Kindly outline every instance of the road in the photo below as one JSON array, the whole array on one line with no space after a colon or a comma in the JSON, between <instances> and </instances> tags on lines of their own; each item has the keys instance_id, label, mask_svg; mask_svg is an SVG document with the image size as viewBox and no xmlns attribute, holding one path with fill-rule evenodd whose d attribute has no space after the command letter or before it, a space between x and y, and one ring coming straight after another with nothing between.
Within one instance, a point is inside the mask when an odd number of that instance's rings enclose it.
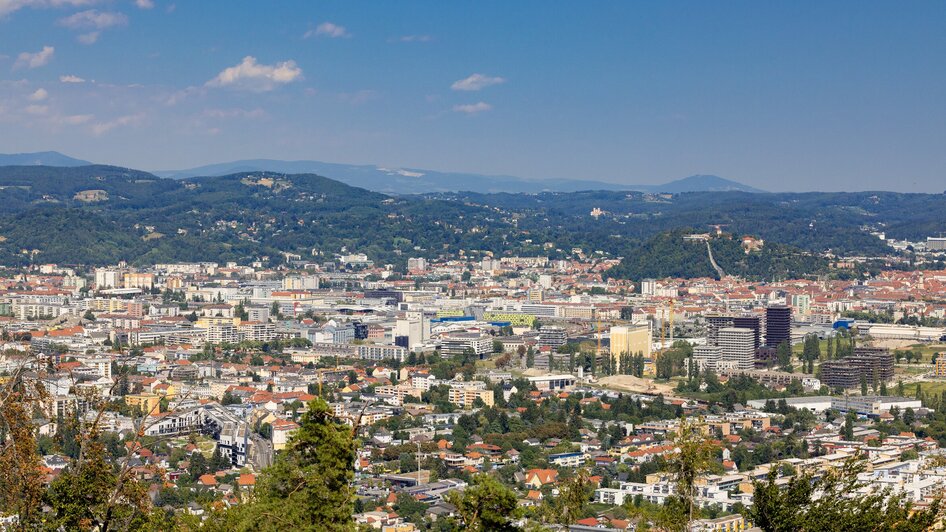
<instances>
[{"instance_id":1,"label":"road","mask_svg":"<svg viewBox=\"0 0 946 532\"><path fill-rule=\"evenodd\" d=\"M725 272L716 262L714 258L709 240L707 240L706 243L708 254L708 256L712 266L715 270L720 279L724 278L726 276Z\"/></svg>"}]
</instances>

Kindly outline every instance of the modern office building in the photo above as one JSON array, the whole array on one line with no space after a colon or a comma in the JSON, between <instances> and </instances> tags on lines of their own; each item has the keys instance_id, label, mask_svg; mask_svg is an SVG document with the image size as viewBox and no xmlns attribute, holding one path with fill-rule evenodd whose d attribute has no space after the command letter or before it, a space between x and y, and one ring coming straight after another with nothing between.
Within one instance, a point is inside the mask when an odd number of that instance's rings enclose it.
<instances>
[{"instance_id":1,"label":"modern office building","mask_svg":"<svg viewBox=\"0 0 946 532\"><path fill-rule=\"evenodd\" d=\"M693 358L699 371L711 370L715 371L721 355L719 346L703 345L694 347L693 352Z\"/></svg>"},{"instance_id":2,"label":"modern office building","mask_svg":"<svg viewBox=\"0 0 946 532\"><path fill-rule=\"evenodd\" d=\"M754 356L755 352L754 333L752 329L732 327L727 327L719 330L719 360L717 364L717 369L733 369L746 370L754 368Z\"/></svg>"},{"instance_id":3,"label":"modern office building","mask_svg":"<svg viewBox=\"0 0 946 532\"><path fill-rule=\"evenodd\" d=\"M783 305L773 305L766 308L766 315L765 324L766 328L765 343L767 346L776 347L784 342L791 342L792 311L790 307Z\"/></svg>"},{"instance_id":4,"label":"modern office building","mask_svg":"<svg viewBox=\"0 0 946 532\"><path fill-rule=\"evenodd\" d=\"M718 346L718 338L720 329L734 326L733 321L733 317L729 315L714 314L714 315L706 315L706 331L707 345L712 346Z\"/></svg>"},{"instance_id":5,"label":"modern office building","mask_svg":"<svg viewBox=\"0 0 946 532\"><path fill-rule=\"evenodd\" d=\"M548 346L554 350L561 346L565 345L567 338L566 332L562 327L552 326L542 326L539 330L538 342L537 343L539 347Z\"/></svg>"},{"instance_id":6,"label":"modern office building","mask_svg":"<svg viewBox=\"0 0 946 532\"><path fill-rule=\"evenodd\" d=\"M430 320L420 312L411 311L406 313L403 318L396 319L394 337L406 337L406 346L396 342L396 345L400 345L409 349L414 349L419 347L430 338Z\"/></svg>"},{"instance_id":7,"label":"modern office building","mask_svg":"<svg viewBox=\"0 0 946 532\"><path fill-rule=\"evenodd\" d=\"M753 331L754 349L757 349L762 346L762 335L763 325L761 316L733 316L733 327L749 329Z\"/></svg>"},{"instance_id":8,"label":"modern office building","mask_svg":"<svg viewBox=\"0 0 946 532\"><path fill-rule=\"evenodd\" d=\"M762 346L762 320L761 316L755 316L745 315L741 316L729 315L710 315L706 317L707 325L707 345L715 346L719 346L719 331L723 328L731 327L751 329L754 334L754 348L757 349Z\"/></svg>"},{"instance_id":9,"label":"modern office building","mask_svg":"<svg viewBox=\"0 0 946 532\"><path fill-rule=\"evenodd\" d=\"M454 333L441 339L441 353L444 355L461 355L469 351L471 351L481 359L485 358L492 350L492 337L476 333Z\"/></svg>"},{"instance_id":10,"label":"modern office building","mask_svg":"<svg viewBox=\"0 0 946 532\"><path fill-rule=\"evenodd\" d=\"M942 251L946 250L946 238L942 237L927 237L926 248L930 251Z\"/></svg>"}]
</instances>

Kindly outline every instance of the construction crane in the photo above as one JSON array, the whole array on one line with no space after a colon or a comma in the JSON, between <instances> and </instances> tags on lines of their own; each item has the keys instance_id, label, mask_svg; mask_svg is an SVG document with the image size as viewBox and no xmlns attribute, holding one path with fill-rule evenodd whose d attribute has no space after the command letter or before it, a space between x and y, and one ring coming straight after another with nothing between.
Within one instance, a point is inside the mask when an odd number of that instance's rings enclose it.
<instances>
[{"instance_id":1,"label":"construction crane","mask_svg":"<svg viewBox=\"0 0 946 532\"><path fill-rule=\"evenodd\" d=\"M669 301L669 318L661 319L660 338L660 345L657 354L661 354L667 350L674 343L674 307L675 303L672 297ZM669 335L670 343L666 344L667 336L667 331L668 321L669 323Z\"/></svg>"}]
</instances>

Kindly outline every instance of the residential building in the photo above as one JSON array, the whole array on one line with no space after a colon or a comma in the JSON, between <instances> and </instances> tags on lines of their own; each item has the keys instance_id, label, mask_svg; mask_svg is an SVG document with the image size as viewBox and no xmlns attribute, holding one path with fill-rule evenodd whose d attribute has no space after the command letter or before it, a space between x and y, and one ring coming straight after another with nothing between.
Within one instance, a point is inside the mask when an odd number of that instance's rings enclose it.
<instances>
[{"instance_id":1,"label":"residential building","mask_svg":"<svg viewBox=\"0 0 946 532\"><path fill-rule=\"evenodd\" d=\"M717 364L717 369L734 369L747 370L754 368L755 334L752 329L733 327L727 327L719 330L719 360Z\"/></svg>"}]
</instances>

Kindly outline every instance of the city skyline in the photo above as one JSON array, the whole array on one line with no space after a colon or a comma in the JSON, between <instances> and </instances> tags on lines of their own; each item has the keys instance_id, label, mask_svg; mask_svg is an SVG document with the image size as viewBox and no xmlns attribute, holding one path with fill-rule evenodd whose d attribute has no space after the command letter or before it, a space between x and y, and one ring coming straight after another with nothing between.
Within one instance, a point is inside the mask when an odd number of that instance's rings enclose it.
<instances>
[{"instance_id":1,"label":"city skyline","mask_svg":"<svg viewBox=\"0 0 946 532\"><path fill-rule=\"evenodd\" d=\"M144 0L121 2L85 0L0 2L0 142L5 153L56 150L78 158L149 170L168 170L248 158L300 159L516 176L534 179L568 178L651 185L694 174L713 174L771 191L887 190L942 193L944 118L940 101L946 85L941 66L946 39L938 29L944 6L918 2L909 9L881 4L763 6L741 3L714 6L689 3L666 5L598 4L594 9L563 3L448 5L428 3L370 5L370 10L337 4L284 3L277 7L236 7L216 1L191 4Z\"/></svg>"}]
</instances>

